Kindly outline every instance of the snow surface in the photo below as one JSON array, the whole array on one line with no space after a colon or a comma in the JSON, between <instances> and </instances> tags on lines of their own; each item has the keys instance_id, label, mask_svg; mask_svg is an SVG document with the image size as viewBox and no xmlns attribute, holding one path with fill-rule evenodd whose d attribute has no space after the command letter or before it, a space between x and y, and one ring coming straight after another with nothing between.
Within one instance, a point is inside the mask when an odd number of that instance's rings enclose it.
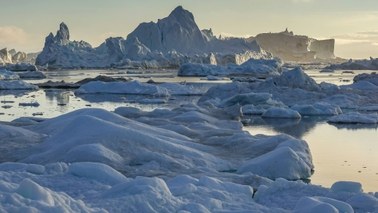
<instances>
[{"instance_id":1,"label":"snow surface","mask_svg":"<svg viewBox=\"0 0 378 213\"><path fill-rule=\"evenodd\" d=\"M36 173L32 168L38 165L15 163L6 167L0 164L0 211L7 212L358 212L373 212L378 210L378 199L370 194L359 192L338 192L322 187L304 183L300 181L292 182L283 179L279 179L273 182L265 182L255 191L250 185L231 182L208 176L194 177L187 175L178 175L174 177L165 179L158 177L143 177L127 178L110 167L99 163L84 163L73 163L75 164L57 163L37 166L40 171Z\"/></svg>"}]
</instances>

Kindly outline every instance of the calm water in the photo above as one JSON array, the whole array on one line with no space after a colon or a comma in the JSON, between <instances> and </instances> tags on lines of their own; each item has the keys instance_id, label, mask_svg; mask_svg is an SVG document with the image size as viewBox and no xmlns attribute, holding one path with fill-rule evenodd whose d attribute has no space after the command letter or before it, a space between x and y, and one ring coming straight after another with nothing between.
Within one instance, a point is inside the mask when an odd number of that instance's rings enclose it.
<instances>
[{"instance_id":1,"label":"calm water","mask_svg":"<svg viewBox=\"0 0 378 213\"><path fill-rule=\"evenodd\" d=\"M250 126L244 128L252 134L260 134L275 135L281 133L288 134L307 141L311 150L315 167L315 172L311 179L312 183L330 187L337 180L348 180L361 182L365 191L378 191L378 133L377 126L350 126L338 127L327 124L324 118L306 118L299 121L281 121L277 123L259 118L255 118ZM171 108L187 102L196 102L199 97L177 97L167 100L162 103L158 99L155 104L142 104L146 98L150 101L150 97L123 95L88 95L76 97L73 90L46 89L44 90L19 92L0 91L0 121L10 121L16 118L26 116L33 116L50 118L81 108L90 107L103 108L109 110L122 106L132 106L141 108L145 110L152 110L156 108ZM222 83L229 82L229 78L223 81L212 82L195 78L185 78L175 77L175 71L165 71L157 73L146 72L137 70L128 71L86 70L84 71L65 71L47 72L48 79L28 81L35 83L50 80L58 81L75 82L84 78L93 77L101 74L116 77L130 77L144 82L151 78L157 82L194 82L196 86L206 89L216 83ZM338 72L332 73L321 73L317 70L311 70L307 72L318 82L325 81L339 85L351 83L355 74ZM40 106L19 106L20 103L30 103L38 102ZM372 72L370 71L355 71L360 72Z\"/></svg>"},{"instance_id":2,"label":"calm water","mask_svg":"<svg viewBox=\"0 0 378 213\"><path fill-rule=\"evenodd\" d=\"M373 192L378 191L378 125L366 126L357 126L353 125L341 126L334 126L325 122L323 118L306 118L301 121L287 121L283 120L276 123L272 121L263 122L259 121L244 128L252 134L276 135L282 133L288 134L306 141L309 145L313 158L313 162L315 166L315 172L311 178L311 183L329 187L335 182L339 180L357 181L362 183L364 191L369 192Z\"/></svg>"}]
</instances>

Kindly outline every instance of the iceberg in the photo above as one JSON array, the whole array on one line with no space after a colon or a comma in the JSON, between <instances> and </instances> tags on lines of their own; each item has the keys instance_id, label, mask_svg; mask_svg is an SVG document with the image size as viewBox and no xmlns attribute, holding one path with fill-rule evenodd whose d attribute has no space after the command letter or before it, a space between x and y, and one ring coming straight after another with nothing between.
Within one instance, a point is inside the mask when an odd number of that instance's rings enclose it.
<instances>
[{"instance_id":1,"label":"iceberg","mask_svg":"<svg viewBox=\"0 0 378 213\"><path fill-rule=\"evenodd\" d=\"M285 31L277 33L263 33L259 34L254 37L250 37L249 40L254 40L265 50L273 54L273 56L277 57L285 61L305 62L322 61L329 61L335 59L334 51L335 41L334 39L319 40L311 38L307 36L296 35L295 36L293 32L289 32L287 28Z\"/></svg>"},{"instance_id":2,"label":"iceberg","mask_svg":"<svg viewBox=\"0 0 378 213\"><path fill-rule=\"evenodd\" d=\"M178 5L167 17L160 19L156 22L142 23L132 32L125 38L120 37L108 38L99 46L94 48L88 43L84 41L71 41L69 29L63 21L60 25L59 29L55 35L51 33L46 37L44 47L41 53L36 58L36 65L47 67L47 69L76 69L99 68L111 68L115 67L120 68L132 67L151 68L168 68L177 67L186 63L216 63L220 64L233 63L242 63L251 58L271 57L271 55L262 50L255 41L248 41L242 38L223 39L219 39L212 35L212 30L201 31L195 22L193 14Z\"/></svg>"}]
</instances>

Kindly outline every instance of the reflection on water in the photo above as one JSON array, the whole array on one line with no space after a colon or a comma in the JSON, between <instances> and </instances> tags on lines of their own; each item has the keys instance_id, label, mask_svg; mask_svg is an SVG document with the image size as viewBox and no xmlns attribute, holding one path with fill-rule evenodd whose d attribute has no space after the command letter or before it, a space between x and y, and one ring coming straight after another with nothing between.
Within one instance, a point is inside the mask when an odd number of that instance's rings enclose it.
<instances>
[{"instance_id":1,"label":"reflection on water","mask_svg":"<svg viewBox=\"0 0 378 213\"><path fill-rule=\"evenodd\" d=\"M45 96L48 101L53 102L57 102L59 106L60 105L65 105L69 103L71 94L69 91L59 90L44 90L45 92Z\"/></svg>"},{"instance_id":2,"label":"reflection on water","mask_svg":"<svg viewBox=\"0 0 378 213\"><path fill-rule=\"evenodd\" d=\"M147 96L118 94L82 94L78 96L74 95L74 90L58 89L45 89L45 90L21 92L23 91L18 91L11 93L3 93L0 97L0 121L10 121L20 117L28 117L35 116L47 118L53 117L82 108L88 108L92 107L96 108L100 108L112 111L116 108L124 106L135 107L148 111L158 108L171 108L178 107L184 103L196 103L200 97L198 96L175 96L168 98L159 98ZM40 106L36 107L19 106L19 103L30 103L33 102L38 102ZM203 87L209 87L207 85Z\"/></svg>"},{"instance_id":3,"label":"reflection on water","mask_svg":"<svg viewBox=\"0 0 378 213\"><path fill-rule=\"evenodd\" d=\"M262 118L259 116L252 116L247 118L247 122L243 122L248 126L256 127L262 129L270 129L275 132L284 133L292 136L298 138L302 138L316 126L320 122L325 122L328 118L323 116L315 117L305 117L301 119L282 119ZM256 133L251 132L252 134Z\"/></svg>"},{"instance_id":4,"label":"reflection on water","mask_svg":"<svg viewBox=\"0 0 378 213\"><path fill-rule=\"evenodd\" d=\"M276 120L277 124L267 123L258 124L254 123L244 128L252 134L260 134L275 135L281 133L292 135L308 142L313 158L313 162L315 166L315 172L311 179L312 183L329 187L335 182L339 180L344 180L357 181L363 184L364 191L378 191L378 130L377 126L350 125L345 125L336 127L327 123L319 118L314 119L303 119L298 123L290 121L285 122L284 119Z\"/></svg>"}]
</instances>

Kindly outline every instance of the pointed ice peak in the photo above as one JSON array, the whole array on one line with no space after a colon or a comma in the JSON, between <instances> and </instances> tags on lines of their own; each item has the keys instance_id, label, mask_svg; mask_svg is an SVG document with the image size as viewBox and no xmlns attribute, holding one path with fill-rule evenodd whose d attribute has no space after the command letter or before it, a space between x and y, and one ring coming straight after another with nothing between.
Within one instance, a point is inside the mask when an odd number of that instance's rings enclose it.
<instances>
[{"instance_id":1,"label":"pointed ice peak","mask_svg":"<svg viewBox=\"0 0 378 213\"><path fill-rule=\"evenodd\" d=\"M176 7L170 14L169 17L174 17L179 20L183 20L187 19L194 20L194 17L192 13L187 10L186 10L181 6Z\"/></svg>"},{"instance_id":2,"label":"pointed ice peak","mask_svg":"<svg viewBox=\"0 0 378 213\"><path fill-rule=\"evenodd\" d=\"M67 26L63 21L60 25L59 30L58 30L56 35L56 39L63 42L63 43L69 41L70 36L69 34L69 30Z\"/></svg>"}]
</instances>

